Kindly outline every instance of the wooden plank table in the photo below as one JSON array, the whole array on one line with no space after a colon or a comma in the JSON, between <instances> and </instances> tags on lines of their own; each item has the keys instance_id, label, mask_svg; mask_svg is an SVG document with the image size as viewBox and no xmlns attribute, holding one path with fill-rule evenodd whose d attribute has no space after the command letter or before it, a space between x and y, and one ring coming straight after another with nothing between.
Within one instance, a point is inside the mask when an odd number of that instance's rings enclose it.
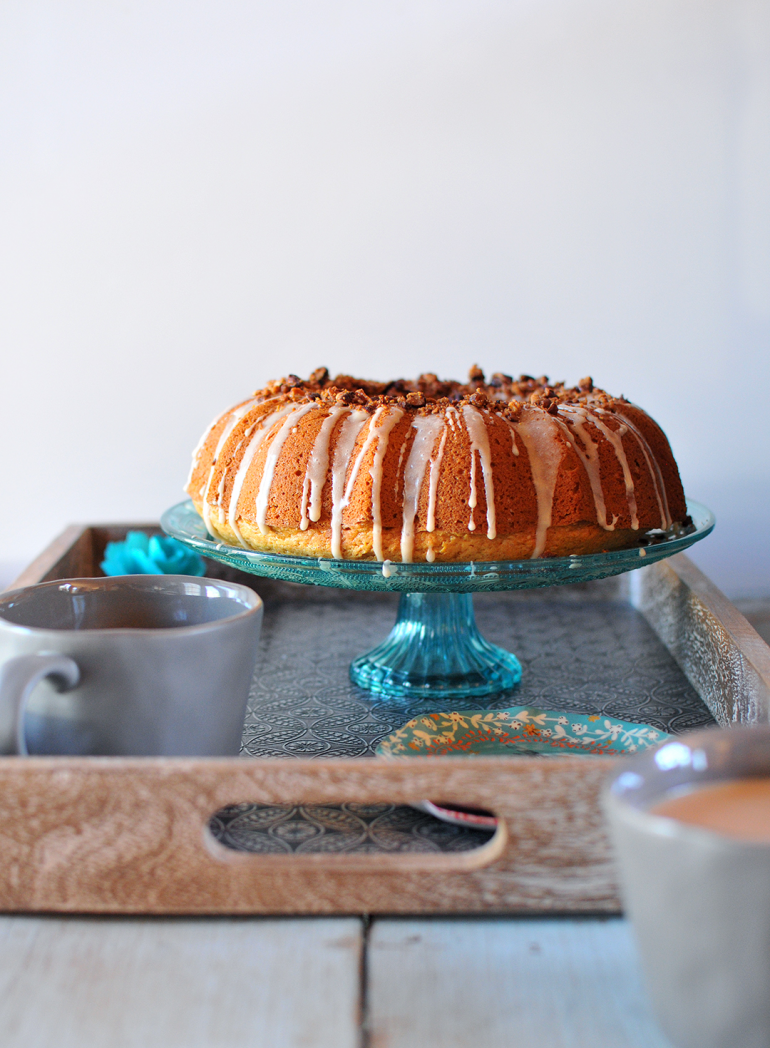
<instances>
[{"instance_id":1,"label":"wooden plank table","mask_svg":"<svg viewBox=\"0 0 770 1048\"><path fill-rule=\"evenodd\" d=\"M635 950L627 922L620 918L537 919L495 918L440 919L278 918L80 918L5 916L0 918L0 1044L7 1048L330 1048L671 1048L654 1024L640 981Z\"/></svg>"},{"instance_id":2,"label":"wooden plank table","mask_svg":"<svg viewBox=\"0 0 770 1048\"><path fill-rule=\"evenodd\" d=\"M0 918L0 1044L5 1048L231 1048L328 1045L337 1048L359 1048L363 933L361 919L79 918L13 916Z\"/></svg>"},{"instance_id":3,"label":"wooden plank table","mask_svg":"<svg viewBox=\"0 0 770 1048\"><path fill-rule=\"evenodd\" d=\"M640 979L636 951L627 921L620 918L473 919L443 920L386 920L374 922L369 935L367 959L367 1014L371 1048L612 1048L671 1048L655 1025Z\"/></svg>"}]
</instances>

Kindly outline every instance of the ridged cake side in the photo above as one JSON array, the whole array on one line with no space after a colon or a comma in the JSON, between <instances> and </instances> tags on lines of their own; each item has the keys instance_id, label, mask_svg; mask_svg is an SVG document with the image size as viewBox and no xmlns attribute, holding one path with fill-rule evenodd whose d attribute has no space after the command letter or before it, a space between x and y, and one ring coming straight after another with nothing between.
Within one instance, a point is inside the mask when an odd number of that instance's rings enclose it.
<instances>
[{"instance_id":1,"label":"ridged cake side","mask_svg":"<svg viewBox=\"0 0 770 1048\"><path fill-rule=\"evenodd\" d=\"M610 397L587 380L572 389L531 378L494 375L488 384L475 368L468 384L443 383L431 374L412 382L370 383L342 375L331 381L323 368L304 382L293 376L256 393L215 420L196 449L187 489L211 534L232 545L298 555L400 561L501 560L595 552L632 546L650 529L667 529L687 516L679 474L665 435L645 412L621 398Z\"/></svg>"}]
</instances>

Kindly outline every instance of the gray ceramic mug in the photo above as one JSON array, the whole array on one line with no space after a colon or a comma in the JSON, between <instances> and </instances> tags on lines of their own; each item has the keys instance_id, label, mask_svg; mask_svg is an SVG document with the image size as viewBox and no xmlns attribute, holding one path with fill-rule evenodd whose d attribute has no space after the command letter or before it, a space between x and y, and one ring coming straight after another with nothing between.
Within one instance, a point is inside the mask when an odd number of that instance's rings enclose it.
<instances>
[{"instance_id":1,"label":"gray ceramic mug","mask_svg":"<svg viewBox=\"0 0 770 1048\"><path fill-rule=\"evenodd\" d=\"M732 779L770 776L770 726L712 729L685 735L622 762L603 794L619 865L624 901L638 941L644 975L660 1025L677 1048L768 1048L770 1044L770 844L745 841L649 812L650 808L678 791Z\"/></svg>"},{"instance_id":2,"label":"gray ceramic mug","mask_svg":"<svg viewBox=\"0 0 770 1048\"><path fill-rule=\"evenodd\" d=\"M37 754L168 756L227 756L238 754L264 607L260 598L246 586L184 576L141 575L58 581L0 594L0 753Z\"/></svg>"}]
</instances>

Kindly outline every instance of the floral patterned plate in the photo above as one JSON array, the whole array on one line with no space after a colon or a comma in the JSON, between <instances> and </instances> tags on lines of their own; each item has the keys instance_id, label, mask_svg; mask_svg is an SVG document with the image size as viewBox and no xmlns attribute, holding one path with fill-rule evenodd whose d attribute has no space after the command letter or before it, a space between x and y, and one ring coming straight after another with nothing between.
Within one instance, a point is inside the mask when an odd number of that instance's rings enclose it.
<instances>
[{"instance_id":1,"label":"floral patterned plate","mask_svg":"<svg viewBox=\"0 0 770 1048\"><path fill-rule=\"evenodd\" d=\"M668 734L649 725L616 720L602 715L546 711L530 707L514 707L509 709L490 711L472 711L425 714L410 721L384 739L376 749L377 756L397 759L415 756L454 756L458 757L535 755L540 757L616 755L641 751L670 738ZM491 813L426 801L418 806L423 810L453 824L493 830L498 822Z\"/></svg>"}]
</instances>

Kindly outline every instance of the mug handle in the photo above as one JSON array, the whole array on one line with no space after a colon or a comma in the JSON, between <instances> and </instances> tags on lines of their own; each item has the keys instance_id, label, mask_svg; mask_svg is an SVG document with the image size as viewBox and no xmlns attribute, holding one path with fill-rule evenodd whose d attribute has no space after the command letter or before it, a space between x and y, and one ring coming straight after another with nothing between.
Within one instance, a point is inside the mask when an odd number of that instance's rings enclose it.
<instances>
[{"instance_id":1,"label":"mug handle","mask_svg":"<svg viewBox=\"0 0 770 1048\"><path fill-rule=\"evenodd\" d=\"M69 656L57 654L29 654L11 658L0 667L0 722L11 723L13 729L0 742L0 752L28 756L24 724L24 717L29 696L38 683L47 677L52 677L57 690L66 691L76 686L80 678L80 672L77 663Z\"/></svg>"}]
</instances>

